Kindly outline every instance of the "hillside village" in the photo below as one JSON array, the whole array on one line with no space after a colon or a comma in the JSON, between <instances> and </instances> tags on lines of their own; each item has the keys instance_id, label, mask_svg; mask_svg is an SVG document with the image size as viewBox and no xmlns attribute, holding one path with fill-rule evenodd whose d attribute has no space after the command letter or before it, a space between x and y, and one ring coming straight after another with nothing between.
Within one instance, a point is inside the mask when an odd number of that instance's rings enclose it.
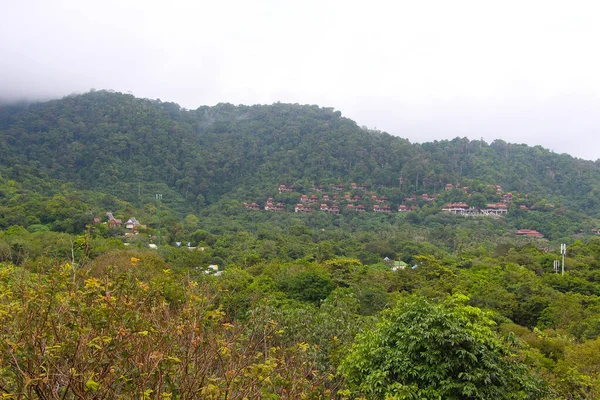
<instances>
[{"instance_id":1,"label":"hillside village","mask_svg":"<svg viewBox=\"0 0 600 400\"><path fill-rule=\"evenodd\" d=\"M322 212L335 215L342 213L365 213L369 212L378 213L406 213L414 211L426 204L438 201L441 197L439 193L431 195L427 193L415 194L403 198L402 204L393 205L388 198L373 191L368 191L367 186L363 184L351 183L347 186L343 184L332 185L326 188L322 185L312 186L310 194L304 194L293 185L280 184L276 191L280 195L287 193L298 193L298 201L293 206L283 201L277 201L272 197L268 197L263 206L255 202L244 202L245 208L250 211L263 211L282 212L291 211L303 214L315 212ZM507 214L514 197L512 192L505 193L500 185L487 185L486 189L492 190L497 198L497 202L478 207L463 201L443 204L438 209L443 212L469 217L479 217L500 218ZM475 192L467 186L447 184L443 187L445 192L459 190L466 194L469 200ZM521 229L515 233L520 236L535 238L544 238L543 234L535 230L529 229ZM528 205L520 204L517 208L522 211L529 211ZM523 196L527 199L528 195Z\"/></svg>"},{"instance_id":2,"label":"hillside village","mask_svg":"<svg viewBox=\"0 0 600 400\"><path fill-rule=\"evenodd\" d=\"M290 194L298 194L297 200L294 205L287 201L277 201L272 197L268 197L262 206L256 202L243 202L244 207L250 211L290 212L305 214L316 212L322 212L335 215L347 213L407 213L415 211L430 203L435 204L440 201L440 192L432 195L427 193L415 194L403 197L401 204L395 205L384 195L369 190L365 184L351 183L347 186L343 184L332 185L326 188L322 185L312 186L309 194L305 194L299 189L293 185L280 184L277 188L277 195ZM500 185L487 185L487 189L493 189L498 201L482 207L475 206L466 201L446 203L439 206L439 210L446 213L469 217L479 217L500 218L507 214L515 196L511 192L505 193ZM99 217L94 218L92 223L97 225L101 223L110 229L118 229L122 228L126 230L122 236L126 238L132 238L139 234L139 229L145 229L147 225L142 225L134 216L125 221L115 218L111 212L107 212L104 223ZM467 186L446 184L443 192L462 191L469 199L477 192L472 190ZM520 229L515 233L521 236L535 238L544 238L543 234L535 230L529 229ZM525 204L519 204L518 209L524 211L530 210ZM593 233L600 234L600 230Z\"/></svg>"},{"instance_id":3,"label":"hillside village","mask_svg":"<svg viewBox=\"0 0 600 400\"><path fill-rule=\"evenodd\" d=\"M297 190L294 185L288 186L281 184L278 188L278 194L289 193L298 193L298 200L292 209L297 213L309 213L315 211L326 212L332 214L338 214L342 212L373 212L377 213L408 212L416 210L420 205L439 200L440 194L432 194L424 193L418 196L414 194L403 198L403 204L393 205L385 195L379 195L375 192L367 191L367 185L352 183L346 188L345 184L332 185L327 190L321 185L312 187L312 194L304 194ZM504 194L501 186L493 186L500 200L496 203L491 203L484 207L476 207L465 202L447 203L440 208L441 211L466 216L481 216L498 217L507 213L509 206L513 199L513 193ZM262 210L280 212L292 210L284 201L275 201L273 197L268 197L263 207L256 202L244 202L245 208L252 211ZM469 191L469 187L458 185L446 184L444 191L461 190L470 198L472 193ZM527 205L520 205L520 210L527 210Z\"/></svg>"}]
</instances>

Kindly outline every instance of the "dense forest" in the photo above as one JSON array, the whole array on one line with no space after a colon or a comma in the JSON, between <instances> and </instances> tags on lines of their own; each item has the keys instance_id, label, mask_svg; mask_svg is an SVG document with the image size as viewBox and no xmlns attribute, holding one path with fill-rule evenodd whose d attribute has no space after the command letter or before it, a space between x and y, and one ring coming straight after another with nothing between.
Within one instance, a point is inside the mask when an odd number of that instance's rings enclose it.
<instances>
[{"instance_id":1,"label":"dense forest","mask_svg":"<svg viewBox=\"0 0 600 400\"><path fill-rule=\"evenodd\" d=\"M246 398L431 399L594 399L600 397L600 236L600 164L526 145L460 139L419 144L362 127L330 108L279 103L267 106L220 105L187 110L173 104L103 90L43 103L0 107L0 396L17 399L242 399ZM474 216L448 211L449 204L470 209ZM567 244L563 275L560 243Z\"/></svg>"}]
</instances>

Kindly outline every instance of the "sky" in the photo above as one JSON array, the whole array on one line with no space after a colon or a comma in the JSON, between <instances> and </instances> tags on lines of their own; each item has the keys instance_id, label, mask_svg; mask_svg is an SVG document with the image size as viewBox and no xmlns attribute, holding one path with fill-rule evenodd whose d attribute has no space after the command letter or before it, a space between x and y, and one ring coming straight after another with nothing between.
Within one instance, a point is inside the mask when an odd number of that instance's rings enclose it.
<instances>
[{"instance_id":1,"label":"sky","mask_svg":"<svg viewBox=\"0 0 600 400\"><path fill-rule=\"evenodd\" d=\"M513 0L493 1L435 0L403 1L254 0L250 1L118 0L89 1L73 0L0 0L0 101L50 99L97 89L108 89L176 103L188 109L225 102L236 104L271 104L278 101L332 107L361 125L420 142L463 137L540 145L555 152L592 160L600 159L600 23L600 3L593 1Z\"/></svg>"}]
</instances>

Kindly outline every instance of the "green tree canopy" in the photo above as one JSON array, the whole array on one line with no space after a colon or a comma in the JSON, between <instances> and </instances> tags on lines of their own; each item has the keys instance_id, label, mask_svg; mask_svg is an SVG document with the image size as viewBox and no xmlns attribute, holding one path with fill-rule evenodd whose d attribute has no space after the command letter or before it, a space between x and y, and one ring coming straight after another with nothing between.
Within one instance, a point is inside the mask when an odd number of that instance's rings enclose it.
<instances>
[{"instance_id":1,"label":"green tree canopy","mask_svg":"<svg viewBox=\"0 0 600 400\"><path fill-rule=\"evenodd\" d=\"M380 399L539 399L546 396L544 383L529 373L525 365L511 358L511 350L491 329L494 323L487 314L477 308L464 305L465 296L455 296L441 303L433 303L423 298L413 297L391 309L374 328L358 335L356 343L342 363L341 370L351 388L369 398Z\"/></svg>"}]
</instances>

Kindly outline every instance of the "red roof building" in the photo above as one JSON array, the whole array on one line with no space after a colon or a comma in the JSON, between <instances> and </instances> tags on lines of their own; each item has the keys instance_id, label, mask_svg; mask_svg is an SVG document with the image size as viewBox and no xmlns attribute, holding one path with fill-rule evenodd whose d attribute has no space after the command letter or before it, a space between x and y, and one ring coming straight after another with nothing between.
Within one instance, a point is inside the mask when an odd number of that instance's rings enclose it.
<instances>
[{"instance_id":1,"label":"red roof building","mask_svg":"<svg viewBox=\"0 0 600 400\"><path fill-rule=\"evenodd\" d=\"M295 212L298 213L308 213L312 211L312 208L303 204L297 204L295 208Z\"/></svg>"},{"instance_id":2,"label":"red roof building","mask_svg":"<svg viewBox=\"0 0 600 400\"><path fill-rule=\"evenodd\" d=\"M517 231L517 235L528 237L541 238L545 237L544 236L543 234L535 230L525 229L521 229Z\"/></svg>"}]
</instances>

